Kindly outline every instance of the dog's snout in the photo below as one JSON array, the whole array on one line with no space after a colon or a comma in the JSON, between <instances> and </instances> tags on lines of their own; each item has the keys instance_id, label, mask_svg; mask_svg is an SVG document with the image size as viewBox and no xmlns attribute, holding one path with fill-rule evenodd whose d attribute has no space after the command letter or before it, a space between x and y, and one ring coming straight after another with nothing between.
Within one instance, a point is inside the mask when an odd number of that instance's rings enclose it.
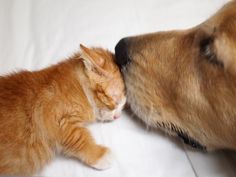
<instances>
[{"instance_id":1,"label":"dog's snout","mask_svg":"<svg viewBox=\"0 0 236 177\"><path fill-rule=\"evenodd\" d=\"M127 64L127 62L128 64L130 60L128 51L129 49L129 40L128 38L124 38L120 40L117 44L115 48L116 62L120 68L121 68Z\"/></svg>"}]
</instances>

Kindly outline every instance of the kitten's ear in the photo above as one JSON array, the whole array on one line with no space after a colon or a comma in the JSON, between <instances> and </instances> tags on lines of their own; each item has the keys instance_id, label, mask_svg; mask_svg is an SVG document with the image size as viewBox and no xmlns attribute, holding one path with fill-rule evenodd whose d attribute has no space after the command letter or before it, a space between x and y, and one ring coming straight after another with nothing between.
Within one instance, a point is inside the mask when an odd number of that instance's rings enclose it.
<instances>
[{"instance_id":1,"label":"kitten's ear","mask_svg":"<svg viewBox=\"0 0 236 177\"><path fill-rule=\"evenodd\" d=\"M105 59L103 58L93 49L88 48L81 44L80 43L81 55L81 59L83 59L84 64L87 70L103 76L106 76L107 74L107 72L102 68L105 62Z\"/></svg>"}]
</instances>

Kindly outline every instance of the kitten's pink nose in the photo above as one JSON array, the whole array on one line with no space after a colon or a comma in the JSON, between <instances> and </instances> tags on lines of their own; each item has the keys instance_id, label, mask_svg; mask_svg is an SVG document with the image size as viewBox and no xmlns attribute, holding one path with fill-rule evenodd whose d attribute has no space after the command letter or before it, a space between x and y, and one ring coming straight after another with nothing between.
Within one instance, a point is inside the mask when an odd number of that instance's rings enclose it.
<instances>
[{"instance_id":1,"label":"kitten's pink nose","mask_svg":"<svg viewBox=\"0 0 236 177\"><path fill-rule=\"evenodd\" d=\"M119 114L116 115L115 114L113 118L116 119L120 118L121 115Z\"/></svg>"}]
</instances>

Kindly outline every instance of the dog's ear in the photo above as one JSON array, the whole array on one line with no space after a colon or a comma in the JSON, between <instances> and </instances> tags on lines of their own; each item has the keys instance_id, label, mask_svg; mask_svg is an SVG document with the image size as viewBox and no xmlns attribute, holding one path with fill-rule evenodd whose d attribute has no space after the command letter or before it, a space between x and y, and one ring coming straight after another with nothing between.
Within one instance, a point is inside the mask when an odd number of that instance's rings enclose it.
<instances>
[{"instance_id":1,"label":"dog's ear","mask_svg":"<svg viewBox=\"0 0 236 177\"><path fill-rule=\"evenodd\" d=\"M100 56L99 53L97 53L95 49L91 48L88 48L81 44L80 43L81 54L80 58L82 59L86 69L89 72L100 76L104 76L106 77L108 75L106 71L102 68L105 62L105 59Z\"/></svg>"}]
</instances>

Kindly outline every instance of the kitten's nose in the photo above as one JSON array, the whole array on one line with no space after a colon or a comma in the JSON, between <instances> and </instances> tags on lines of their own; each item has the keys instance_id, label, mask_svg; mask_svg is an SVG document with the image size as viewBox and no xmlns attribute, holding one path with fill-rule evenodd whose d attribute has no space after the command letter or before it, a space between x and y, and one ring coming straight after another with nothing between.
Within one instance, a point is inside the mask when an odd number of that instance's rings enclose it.
<instances>
[{"instance_id":1,"label":"kitten's nose","mask_svg":"<svg viewBox=\"0 0 236 177\"><path fill-rule=\"evenodd\" d=\"M128 38L124 38L120 40L117 44L115 48L115 50L116 62L119 67L120 68L121 68L129 63L130 61L128 50L129 50L129 40Z\"/></svg>"},{"instance_id":2,"label":"kitten's nose","mask_svg":"<svg viewBox=\"0 0 236 177\"><path fill-rule=\"evenodd\" d=\"M121 117L121 115L119 114L117 114L113 116L113 119L117 119Z\"/></svg>"}]
</instances>

